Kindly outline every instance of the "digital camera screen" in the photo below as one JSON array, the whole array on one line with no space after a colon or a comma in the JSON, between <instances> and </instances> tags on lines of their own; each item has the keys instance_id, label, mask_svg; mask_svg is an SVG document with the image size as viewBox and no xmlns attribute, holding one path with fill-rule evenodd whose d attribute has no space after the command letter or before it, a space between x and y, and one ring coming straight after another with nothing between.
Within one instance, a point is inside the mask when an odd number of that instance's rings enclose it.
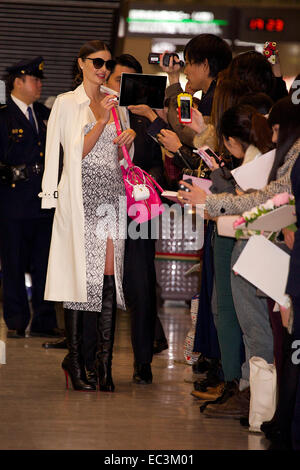
<instances>
[{"instance_id":1,"label":"digital camera screen","mask_svg":"<svg viewBox=\"0 0 300 470\"><path fill-rule=\"evenodd\" d=\"M152 108L159 109L163 109L167 77L163 76L142 74L134 74L122 73L119 103L120 106L125 106L145 104Z\"/></svg>"}]
</instances>

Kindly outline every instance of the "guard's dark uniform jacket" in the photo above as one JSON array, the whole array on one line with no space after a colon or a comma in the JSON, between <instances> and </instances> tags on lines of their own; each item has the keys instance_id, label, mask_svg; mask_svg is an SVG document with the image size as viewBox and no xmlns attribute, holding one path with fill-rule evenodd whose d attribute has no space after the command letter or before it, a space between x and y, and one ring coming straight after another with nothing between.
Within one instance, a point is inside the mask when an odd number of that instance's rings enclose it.
<instances>
[{"instance_id":1,"label":"guard's dark uniform jacket","mask_svg":"<svg viewBox=\"0 0 300 470\"><path fill-rule=\"evenodd\" d=\"M0 168L0 217L19 218L52 217L52 211L47 211L41 209L41 203L38 194L41 190L41 183L44 163L46 132L46 123L49 117L50 111L47 107L40 103L34 103L33 106L38 124L38 133L34 131L29 121L13 100L9 98L8 103L0 108L0 163L6 165L16 167L26 165L18 170L25 179L17 179L19 175L15 175L16 181L9 182L9 168ZM4 174L8 174L8 179L5 181Z\"/></svg>"},{"instance_id":2,"label":"guard's dark uniform jacket","mask_svg":"<svg viewBox=\"0 0 300 470\"><path fill-rule=\"evenodd\" d=\"M29 323L30 313L24 283L24 271L32 273L32 304L34 313L31 328L37 332L56 328L56 318L54 304L43 301L53 216L53 210L41 210L41 201L37 194L41 191L41 184L44 166L46 133L46 125L50 110L40 103L34 103L33 107L39 130L35 131L30 122L10 97L7 104L0 107L0 247L1 265L3 280L3 306L4 318L9 329L17 329L24 330Z\"/></svg>"}]
</instances>

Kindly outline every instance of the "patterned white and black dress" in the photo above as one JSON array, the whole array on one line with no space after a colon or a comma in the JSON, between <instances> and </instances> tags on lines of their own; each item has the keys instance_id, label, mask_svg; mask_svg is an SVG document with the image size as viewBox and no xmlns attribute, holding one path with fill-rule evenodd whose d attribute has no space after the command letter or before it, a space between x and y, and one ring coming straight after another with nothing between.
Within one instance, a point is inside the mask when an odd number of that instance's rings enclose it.
<instances>
[{"instance_id":1,"label":"patterned white and black dress","mask_svg":"<svg viewBox=\"0 0 300 470\"><path fill-rule=\"evenodd\" d=\"M88 155L82 160L82 184L85 234L86 271L87 291L87 302L64 302L64 308L76 310L95 311L101 311L102 305L102 293L106 254L106 244L108 236L113 239L114 249L114 271L118 306L125 308L122 286L125 238L127 217L125 189L118 159L118 147L112 142L117 135L114 122L106 125L96 144ZM84 131L86 135L94 127L95 123L86 124Z\"/></svg>"}]
</instances>

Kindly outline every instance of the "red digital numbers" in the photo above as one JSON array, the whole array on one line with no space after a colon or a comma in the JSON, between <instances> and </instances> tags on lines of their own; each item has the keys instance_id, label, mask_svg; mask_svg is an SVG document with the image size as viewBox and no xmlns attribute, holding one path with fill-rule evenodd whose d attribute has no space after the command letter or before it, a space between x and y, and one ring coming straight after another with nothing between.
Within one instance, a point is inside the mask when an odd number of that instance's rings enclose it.
<instances>
[{"instance_id":1,"label":"red digital numbers","mask_svg":"<svg viewBox=\"0 0 300 470\"><path fill-rule=\"evenodd\" d=\"M249 25L250 29L254 31L255 30L264 30L264 25L265 23L263 19L259 18L254 18L250 20Z\"/></svg>"},{"instance_id":2,"label":"red digital numbers","mask_svg":"<svg viewBox=\"0 0 300 470\"><path fill-rule=\"evenodd\" d=\"M270 18L266 19L260 18L251 18L249 22L249 28L253 31L259 31L278 32L282 32L284 29L284 22L282 19Z\"/></svg>"}]
</instances>

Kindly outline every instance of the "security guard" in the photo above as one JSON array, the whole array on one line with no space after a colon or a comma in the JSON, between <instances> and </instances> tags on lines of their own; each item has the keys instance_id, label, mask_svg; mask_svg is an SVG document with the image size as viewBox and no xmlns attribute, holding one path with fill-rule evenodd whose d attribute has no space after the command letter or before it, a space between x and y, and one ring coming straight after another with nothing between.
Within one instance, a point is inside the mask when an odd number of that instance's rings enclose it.
<instances>
[{"instance_id":1,"label":"security guard","mask_svg":"<svg viewBox=\"0 0 300 470\"><path fill-rule=\"evenodd\" d=\"M54 303L44 301L44 291L53 217L53 210L42 211L38 194L41 190L41 182L43 172L47 121L50 111L42 104L36 102L41 93L44 63L42 56L29 61L24 61L7 68L6 82L8 95L7 104L1 107L0 114L0 252L3 282L3 316L9 330L9 337L25 337L25 332L30 320L30 312L24 278L25 272L30 272L32 280L32 306L33 314L30 335L51 337L60 335L57 327Z\"/></svg>"}]
</instances>

